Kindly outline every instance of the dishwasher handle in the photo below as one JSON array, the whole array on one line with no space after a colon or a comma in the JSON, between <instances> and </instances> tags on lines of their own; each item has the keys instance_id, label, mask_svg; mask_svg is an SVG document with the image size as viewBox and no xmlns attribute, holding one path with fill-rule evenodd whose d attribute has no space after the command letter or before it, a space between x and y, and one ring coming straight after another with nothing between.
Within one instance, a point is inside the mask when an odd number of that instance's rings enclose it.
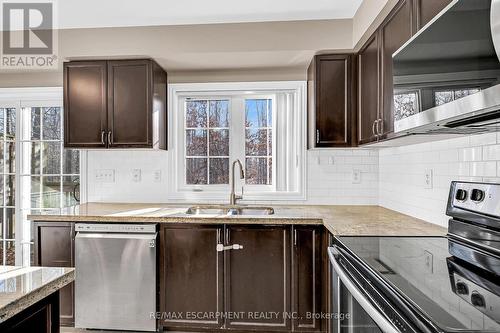
<instances>
[{"instance_id":1,"label":"dishwasher handle","mask_svg":"<svg viewBox=\"0 0 500 333\"><path fill-rule=\"evenodd\" d=\"M78 232L75 238L76 240L81 239L124 239L147 240L157 240L157 233L151 234L135 234L113 233L90 233Z\"/></svg>"}]
</instances>

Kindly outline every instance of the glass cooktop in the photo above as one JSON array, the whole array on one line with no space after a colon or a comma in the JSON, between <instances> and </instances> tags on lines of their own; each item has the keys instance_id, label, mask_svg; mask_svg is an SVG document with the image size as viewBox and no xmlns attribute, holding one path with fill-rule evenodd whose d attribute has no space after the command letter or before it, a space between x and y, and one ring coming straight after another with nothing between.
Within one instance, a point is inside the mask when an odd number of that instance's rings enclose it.
<instances>
[{"instance_id":1,"label":"glass cooktop","mask_svg":"<svg viewBox=\"0 0 500 333\"><path fill-rule=\"evenodd\" d=\"M337 237L342 244L372 269L402 295L420 309L423 314L442 330L448 332L457 331L500 332L500 277L494 274L489 273L455 257L449 252L456 253L455 243L444 237ZM460 247L458 251L468 251Z\"/></svg>"}]
</instances>

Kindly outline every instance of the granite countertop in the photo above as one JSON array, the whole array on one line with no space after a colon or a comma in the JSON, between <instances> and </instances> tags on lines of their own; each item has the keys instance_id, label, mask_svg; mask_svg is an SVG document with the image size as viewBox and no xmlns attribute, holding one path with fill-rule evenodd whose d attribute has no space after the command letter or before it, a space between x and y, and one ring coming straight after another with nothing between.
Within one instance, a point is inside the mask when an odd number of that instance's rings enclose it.
<instances>
[{"instance_id":1,"label":"granite countertop","mask_svg":"<svg viewBox=\"0 0 500 333\"><path fill-rule=\"evenodd\" d=\"M290 206L273 205L275 215L256 216L244 215L237 216L213 215L192 216L185 213L188 205L145 204L107 203L88 203L64 209L60 214L35 215L29 215L28 219L34 221L102 222L169 223L228 224L302 224L323 225L332 233L336 235L407 236L441 236L446 234L445 228L378 206Z\"/></svg>"},{"instance_id":2,"label":"granite countertop","mask_svg":"<svg viewBox=\"0 0 500 333\"><path fill-rule=\"evenodd\" d=\"M74 268L33 267L0 266L0 323L1 323L41 300L75 280L74 279Z\"/></svg>"}]
</instances>

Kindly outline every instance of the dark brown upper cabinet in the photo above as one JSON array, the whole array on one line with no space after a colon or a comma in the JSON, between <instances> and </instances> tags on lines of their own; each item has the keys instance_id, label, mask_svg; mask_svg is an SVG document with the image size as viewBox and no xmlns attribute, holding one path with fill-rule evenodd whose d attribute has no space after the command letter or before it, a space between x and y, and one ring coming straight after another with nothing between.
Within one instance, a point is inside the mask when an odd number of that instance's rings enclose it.
<instances>
[{"instance_id":1,"label":"dark brown upper cabinet","mask_svg":"<svg viewBox=\"0 0 500 333\"><path fill-rule=\"evenodd\" d=\"M378 121L376 125L376 133L380 139L385 139L394 132L394 99L393 76L393 60L392 55L410 39L416 30L416 21L413 16L413 5L412 0L401 0L398 4L384 21L380 28L380 39L381 43L380 47L381 59L381 91L382 95Z\"/></svg>"},{"instance_id":2,"label":"dark brown upper cabinet","mask_svg":"<svg viewBox=\"0 0 500 333\"><path fill-rule=\"evenodd\" d=\"M453 1L451 0L415 0L415 5L416 9L415 11L417 16L418 28L420 29L428 23L448 5Z\"/></svg>"},{"instance_id":3,"label":"dark brown upper cabinet","mask_svg":"<svg viewBox=\"0 0 500 333\"><path fill-rule=\"evenodd\" d=\"M73 61L64 63L64 90L65 128L64 137L65 147L72 148L144 148L167 149L167 127L166 104L167 74L155 61L148 59L143 60L82 61Z\"/></svg>"},{"instance_id":4,"label":"dark brown upper cabinet","mask_svg":"<svg viewBox=\"0 0 500 333\"><path fill-rule=\"evenodd\" d=\"M352 95L353 90L352 70L353 72L352 55L348 55L318 55L314 57L308 69L308 134L309 138L308 143L308 148L331 147L351 147L356 145L356 127L355 114L353 106L354 99Z\"/></svg>"},{"instance_id":5,"label":"dark brown upper cabinet","mask_svg":"<svg viewBox=\"0 0 500 333\"><path fill-rule=\"evenodd\" d=\"M375 33L368 41L358 54L358 104L359 144L364 144L376 141L377 137L376 127L379 117L380 97L380 88L379 34Z\"/></svg>"}]
</instances>

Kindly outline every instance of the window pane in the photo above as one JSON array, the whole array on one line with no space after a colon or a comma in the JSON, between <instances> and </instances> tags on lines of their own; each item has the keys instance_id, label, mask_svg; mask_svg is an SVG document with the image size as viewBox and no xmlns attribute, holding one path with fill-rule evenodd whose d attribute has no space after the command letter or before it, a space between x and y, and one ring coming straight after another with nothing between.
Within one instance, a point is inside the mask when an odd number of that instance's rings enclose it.
<instances>
[{"instance_id":1,"label":"window pane","mask_svg":"<svg viewBox=\"0 0 500 333\"><path fill-rule=\"evenodd\" d=\"M32 108L30 109L31 119L31 128L27 129L28 133L29 133L28 137L32 140L39 140L40 138L41 118L41 112L40 108Z\"/></svg>"},{"instance_id":2,"label":"window pane","mask_svg":"<svg viewBox=\"0 0 500 333\"><path fill-rule=\"evenodd\" d=\"M25 177L28 179L22 179L28 184L30 184L30 207L22 207L25 208L42 208L41 191L40 193L41 187L41 177L37 176L32 176L30 177Z\"/></svg>"},{"instance_id":3,"label":"window pane","mask_svg":"<svg viewBox=\"0 0 500 333\"><path fill-rule=\"evenodd\" d=\"M4 108L0 108L0 140L4 140L5 126L5 119L6 109Z\"/></svg>"},{"instance_id":4,"label":"window pane","mask_svg":"<svg viewBox=\"0 0 500 333\"><path fill-rule=\"evenodd\" d=\"M229 158L210 158L210 174L209 178L210 180L210 184L229 184Z\"/></svg>"},{"instance_id":5,"label":"window pane","mask_svg":"<svg viewBox=\"0 0 500 333\"><path fill-rule=\"evenodd\" d=\"M5 168L4 172L7 173L15 173L15 156L16 158L15 143L13 142L6 142L5 145Z\"/></svg>"},{"instance_id":6,"label":"window pane","mask_svg":"<svg viewBox=\"0 0 500 333\"><path fill-rule=\"evenodd\" d=\"M79 152L78 150L68 149L64 149L63 152L63 166L64 174L79 174Z\"/></svg>"},{"instance_id":7,"label":"window pane","mask_svg":"<svg viewBox=\"0 0 500 333\"><path fill-rule=\"evenodd\" d=\"M43 167L43 174L59 174L61 171L61 142L43 142L42 145L43 149L42 153L43 159L42 163Z\"/></svg>"},{"instance_id":8,"label":"window pane","mask_svg":"<svg viewBox=\"0 0 500 333\"><path fill-rule=\"evenodd\" d=\"M42 178L42 208L60 208L61 186L61 180L59 176L46 176Z\"/></svg>"},{"instance_id":9,"label":"window pane","mask_svg":"<svg viewBox=\"0 0 500 333\"><path fill-rule=\"evenodd\" d=\"M419 112L418 96L418 92L410 92L406 93L399 93L394 95L394 104L395 120L400 120L406 118Z\"/></svg>"},{"instance_id":10,"label":"window pane","mask_svg":"<svg viewBox=\"0 0 500 333\"><path fill-rule=\"evenodd\" d=\"M43 121L42 138L44 140L61 140L61 109L58 107L49 107L47 108L42 108L42 123Z\"/></svg>"},{"instance_id":11,"label":"window pane","mask_svg":"<svg viewBox=\"0 0 500 333\"><path fill-rule=\"evenodd\" d=\"M270 100L266 99L247 99L245 102L245 117L246 127L266 127L271 126L269 121L268 123L268 113L271 114L271 105Z\"/></svg>"},{"instance_id":12,"label":"window pane","mask_svg":"<svg viewBox=\"0 0 500 333\"><path fill-rule=\"evenodd\" d=\"M23 174L41 174L41 143L37 142L26 142L22 143L25 154L26 159L24 159L22 169Z\"/></svg>"},{"instance_id":13,"label":"window pane","mask_svg":"<svg viewBox=\"0 0 500 333\"><path fill-rule=\"evenodd\" d=\"M246 129L246 155L253 156L267 156L268 153L267 148L268 143L267 136L267 129Z\"/></svg>"},{"instance_id":14,"label":"window pane","mask_svg":"<svg viewBox=\"0 0 500 333\"><path fill-rule=\"evenodd\" d=\"M12 108L8 108L10 109L6 109L6 129L5 127L6 135L6 140L15 140L16 124L16 110Z\"/></svg>"},{"instance_id":15,"label":"window pane","mask_svg":"<svg viewBox=\"0 0 500 333\"><path fill-rule=\"evenodd\" d=\"M246 184L259 185L268 184L268 165L267 158L246 158Z\"/></svg>"},{"instance_id":16,"label":"window pane","mask_svg":"<svg viewBox=\"0 0 500 333\"><path fill-rule=\"evenodd\" d=\"M457 99L465 97L476 93L480 91L479 89L463 89L461 90L456 90L455 93L455 99Z\"/></svg>"},{"instance_id":17,"label":"window pane","mask_svg":"<svg viewBox=\"0 0 500 333\"><path fill-rule=\"evenodd\" d=\"M210 156L229 156L229 130L209 130L210 137L210 141L209 148Z\"/></svg>"},{"instance_id":18,"label":"window pane","mask_svg":"<svg viewBox=\"0 0 500 333\"><path fill-rule=\"evenodd\" d=\"M63 198L63 207L72 206L78 204L78 200L80 199L80 185L79 181L80 181L79 177L75 176L62 176L63 181L62 188L63 194L62 192Z\"/></svg>"},{"instance_id":19,"label":"window pane","mask_svg":"<svg viewBox=\"0 0 500 333\"><path fill-rule=\"evenodd\" d=\"M272 169L272 158L269 158L268 161L268 172L269 184L272 184L272 174L273 176Z\"/></svg>"},{"instance_id":20,"label":"window pane","mask_svg":"<svg viewBox=\"0 0 500 333\"><path fill-rule=\"evenodd\" d=\"M0 265L4 265L13 266L15 265L15 242L13 241L8 241L4 242L0 242ZM4 264L3 257L3 249L5 245L6 247L6 260ZM14 291L15 288L11 288L11 291ZM8 287L10 286L5 286Z\"/></svg>"},{"instance_id":21,"label":"window pane","mask_svg":"<svg viewBox=\"0 0 500 333\"><path fill-rule=\"evenodd\" d=\"M4 220L6 230L5 237L7 239L15 239L15 209L13 208L6 208L4 209L5 213L5 222Z\"/></svg>"},{"instance_id":22,"label":"window pane","mask_svg":"<svg viewBox=\"0 0 500 333\"><path fill-rule=\"evenodd\" d=\"M8 206L15 206L15 176L13 175L6 175L4 179L5 185L5 205Z\"/></svg>"},{"instance_id":23,"label":"window pane","mask_svg":"<svg viewBox=\"0 0 500 333\"><path fill-rule=\"evenodd\" d=\"M453 92L449 91L443 91L441 92L435 92L435 105L437 106L445 104L449 102L453 101Z\"/></svg>"},{"instance_id":24,"label":"window pane","mask_svg":"<svg viewBox=\"0 0 500 333\"><path fill-rule=\"evenodd\" d=\"M201 127L202 128L207 128L207 101L186 101L186 127L197 128Z\"/></svg>"},{"instance_id":25,"label":"window pane","mask_svg":"<svg viewBox=\"0 0 500 333\"><path fill-rule=\"evenodd\" d=\"M210 101L209 122L209 127L229 127L229 121L228 117L229 115L228 111L229 101L225 100L220 100L216 101Z\"/></svg>"},{"instance_id":26,"label":"window pane","mask_svg":"<svg viewBox=\"0 0 500 333\"><path fill-rule=\"evenodd\" d=\"M4 198L4 180L5 182L4 177L5 177L4 175L0 175L0 206L4 206L5 205Z\"/></svg>"},{"instance_id":27,"label":"window pane","mask_svg":"<svg viewBox=\"0 0 500 333\"><path fill-rule=\"evenodd\" d=\"M186 156L207 156L207 130L186 130Z\"/></svg>"},{"instance_id":28,"label":"window pane","mask_svg":"<svg viewBox=\"0 0 500 333\"><path fill-rule=\"evenodd\" d=\"M196 184L207 184L207 158L186 158L186 183L191 185Z\"/></svg>"}]
</instances>

